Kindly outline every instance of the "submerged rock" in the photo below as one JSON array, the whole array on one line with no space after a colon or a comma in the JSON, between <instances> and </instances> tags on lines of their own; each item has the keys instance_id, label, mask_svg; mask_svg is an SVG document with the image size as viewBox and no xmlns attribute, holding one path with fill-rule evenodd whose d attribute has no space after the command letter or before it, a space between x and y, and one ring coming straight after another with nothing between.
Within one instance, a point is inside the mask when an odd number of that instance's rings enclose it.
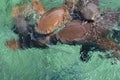
<instances>
[{"instance_id":1,"label":"submerged rock","mask_svg":"<svg viewBox=\"0 0 120 80\"><path fill-rule=\"evenodd\" d=\"M110 30L110 31L115 30L120 30L120 24L119 26L120 22L120 11L111 11L113 12L106 13L102 16L96 21L98 27L102 27L102 28Z\"/></svg>"},{"instance_id":2,"label":"submerged rock","mask_svg":"<svg viewBox=\"0 0 120 80\"><path fill-rule=\"evenodd\" d=\"M99 1L97 0L80 0L79 2L80 6L79 4L78 8L83 16L84 16L85 19L90 20L94 20L95 21L99 16L100 18L100 14L101 14L99 6L98 7Z\"/></svg>"},{"instance_id":3,"label":"submerged rock","mask_svg":"<svg viewBox=\"0 0 120 80\"><path fill-rule=\"evenodd\" d=\"M68 10L64 9L64 7L58 7L60 8L55 8L48 11L41 17L38 23L38 28L37 26L35 30L37 30L35 31L41 34L47 34L51 33L57 29L59 27L64 24L68 22L70 22L71 18L69 14Z\"/></svg>"}]
</instances>

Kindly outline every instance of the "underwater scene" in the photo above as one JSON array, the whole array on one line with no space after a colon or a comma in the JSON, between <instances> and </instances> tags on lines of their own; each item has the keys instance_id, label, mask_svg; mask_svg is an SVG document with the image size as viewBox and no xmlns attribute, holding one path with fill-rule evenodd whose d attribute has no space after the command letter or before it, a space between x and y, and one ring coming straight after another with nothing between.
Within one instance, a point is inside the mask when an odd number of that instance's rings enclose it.
<instances>
[{"instance_id":1,"label":"underwater scene","mask_svg":"<svg viewBox=\"0 0 120 80\"><path fill-rule=\"evenodd\" d=\"M120 40L120 0L0 0L0 45L0 80L120 80Z\"/></svg>"}]
</instances>

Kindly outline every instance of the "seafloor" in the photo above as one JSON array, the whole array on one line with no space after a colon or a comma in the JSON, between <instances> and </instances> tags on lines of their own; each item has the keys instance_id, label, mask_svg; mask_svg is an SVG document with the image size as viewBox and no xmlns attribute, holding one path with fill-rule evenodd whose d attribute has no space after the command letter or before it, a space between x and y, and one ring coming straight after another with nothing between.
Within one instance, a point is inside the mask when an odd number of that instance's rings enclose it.
<instances>
[{"instance_id":1,"label":"seafloor","mask_svg":"<svg viewBox=\"0 0 120 80\"><path fill-rule=\"evenodd\" d=\"M120 61L116 62L118 63L113 65L110 63L114 61L114 59L102 59L98 57L98 54L106 54L111 52L101 52L97 51L95 52L91 52L93 55L91 59L86 63L80 61L79 56L80 56L79 53L80 46L71 46L58 43L58 44L47 49L43 49L33 48L29 49L21 50L14 51L8 48L4 45L5 41L8 40L15 38L15 39L19 38L17 36L11 29L13 25L11 15L11 11L13 7L23 1L23 3L28 2L31 0L0 0L0 80L120 80ZM114 8L120 7L120 0L101 0L100 2L100 6L102 10L109 8L116 9ZM47 9L50 9L54 7L59 6L63 3L63 0L41 0L44 5Z\"/></svg>"}]
</instances>

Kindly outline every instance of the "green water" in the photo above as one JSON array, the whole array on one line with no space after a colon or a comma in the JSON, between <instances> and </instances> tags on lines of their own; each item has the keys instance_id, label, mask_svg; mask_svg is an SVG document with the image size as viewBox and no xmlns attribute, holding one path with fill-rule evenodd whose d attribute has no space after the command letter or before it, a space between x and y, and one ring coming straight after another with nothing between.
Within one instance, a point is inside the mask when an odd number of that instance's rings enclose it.
<instances>
[{"instance_id":1,"label":"green water","mask_svg":"<svg viewBox=\"0 0 120 80\"><path fill-rule=\"evenodd\" d=\"M13 26L12 21L11 14L11 10L15 5L19 4L22 0L0 0L0 80L120 80L120 63L118 60L117 64L113 65L111 65L111 62L115 60L111 59L100 59L98 56L98 54L106 54L110 52L103 53L103 52L96 51L98 52L91 52L93 55L90 61L86 63L81 62L79 59L79 54L80 46L73 46L65 45L58 43L58 44L47 49L38 49L34 48L22 50L13 51L6 47L4 44L6 40L15 39L16 39L19 37L11 31L11 27ZM119 6L120 6L120 0L101 0L100 6L102 10L110 7L114 9L115 8ZM41 0L44 5L47 9L50 9L56 6L60 6L63 2L63 0ZM22 2L29 2L29 0L25 0ZM49 2L52 1L54 2Z\"/></svg>"}]
</instances>

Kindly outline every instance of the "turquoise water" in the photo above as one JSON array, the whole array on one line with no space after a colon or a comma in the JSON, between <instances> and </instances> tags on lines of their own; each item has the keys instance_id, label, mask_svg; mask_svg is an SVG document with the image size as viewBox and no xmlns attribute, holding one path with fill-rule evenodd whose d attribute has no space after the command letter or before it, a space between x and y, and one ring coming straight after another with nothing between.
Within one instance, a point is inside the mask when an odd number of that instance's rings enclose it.
<instances>
[{"instance_id":1,"label":"turquoise water","mask_svg":"<svg viewBox=\"0 0 120 80\"><path fill-rule=\"evenodd\" d=\"M22 50L13 51L5 46L4 44L6 40L15 39L19 38L18 37L17 35L12 32L11 27L13 26L12 21L11 15L11 11L13 7L21 2L23 0L0 0L1 5L0 6L0 80L120 80L120 75L119 77L120 71L120 63L118 60L117 64L113 65L110 64L115 60L113 59L102 59L98 57L98 54L106 54L111 52L101 52L97 51L95 52L91 52L93 55L89 62L85 63L80 61L79 58L79 51L81 46L71 46L58 43L58 44L47 49L39 49L34 48ZM110 7L114 9L119 6L120 6L120 0L101 0L100 6L102 10ZM63 0L41 0L44 6L48 9L50 9L54 7L59 6L63 3ZM29 2L29 0L24 0L24 4L26 2Z\"/></svg>"}]
</instances>

